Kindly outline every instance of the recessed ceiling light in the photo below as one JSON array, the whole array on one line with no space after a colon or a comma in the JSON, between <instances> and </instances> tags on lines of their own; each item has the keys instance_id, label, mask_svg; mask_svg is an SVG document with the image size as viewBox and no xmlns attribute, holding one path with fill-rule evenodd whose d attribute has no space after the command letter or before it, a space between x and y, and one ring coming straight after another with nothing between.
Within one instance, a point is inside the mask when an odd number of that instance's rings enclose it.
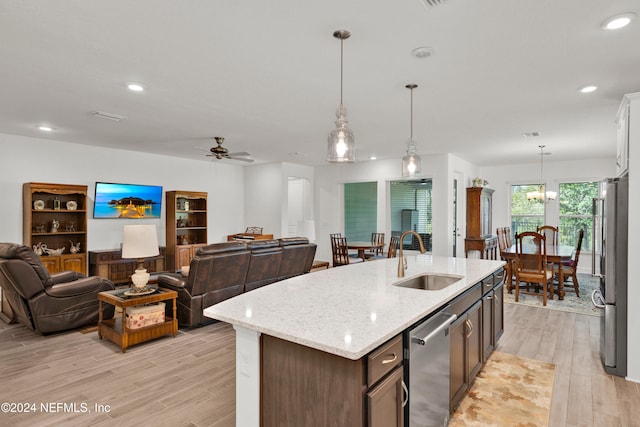
<instances>
[{"instance_id":1,"label":"recessed ceiling light","mask_svg":"<svg viewBox=\"0 0 640 427\"><path fill-rule=\"evenodd\" d=\"M620 14L609 18L602 23L602 28L606 30L616 30L624 27L628 25L636 16L632 11L627 13Z\"/></svg>"},{"instance_id":2,"label":"recessed ceiling light","mask_svg":"<svg viewBox=\"0 0 640 427\"><path fill-rule=\"evenodd\" d=\"M53 131L53 128L49 126L45 125L41 125L37 127L39 128L38 129L42 131L49 132Z\"/></svg>"},{"instance_id":3,"label":"recessed ceiling light","mask_svg":"<svg viewBox=\"0 0 640 427\"><path fill-rule=\"evenodd\" d=\"M418 58L419 58L423 59L428 58L434 54L434 49L431 47L419 47L412 50L412 55Z\"/></svg>"},{"instance_id":4,"label":"recessed ceiling light","mask_svg":"<svg viewBox=\"0 0 640 427\"><path fill-rule=\"evenodd\" d=\"M370 156L369 160L370 159L371 160L375 160L378 158L375 156Z\"/></svg>"},{"instance_id":5,"label":"recessed ceiling light","mask_svg":"<svg viewBox=\"0 0 640 427\"><path fill-rule=\"evenodd\" d=\"M128 89L132 91L139 92L144 91L144 87L141 85L137 83L129 83L127 87L128 87Z\"/></svg>"},{"instance_id":6,"label":"recessed ceiling light","mask_svg":"<svg viewBox=\"0 0 640 427\"><path fill-rule=\"evenodd\" d=\"M593 85L587 85L578 89L580 92L585 94L595 92L598 88L597 86Z\"/></svg>"}]
</instances>

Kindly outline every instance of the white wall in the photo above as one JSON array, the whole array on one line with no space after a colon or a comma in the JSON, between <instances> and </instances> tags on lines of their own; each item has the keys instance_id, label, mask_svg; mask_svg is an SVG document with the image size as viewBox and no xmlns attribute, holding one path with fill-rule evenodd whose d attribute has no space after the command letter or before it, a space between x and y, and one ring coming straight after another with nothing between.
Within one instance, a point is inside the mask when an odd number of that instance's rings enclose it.
<instances>
[{"instance_id":1,"label":"white wall","mask_svg":"<svg viewBox=\"0 0 640 427\"><path fill-rule=\"evenodd\" d=\"M3 201L0 205L0 241L22 243L22 184L26 182L44 182L87 185L92 208L95 181L157 185L162 185L164 190L208 191L208 242L224 241L227 235L244 229L244 173L242 167L213 161L199 161L121 150L107 149L20 136L0 134L0 193ZM163 195L163 213L160 219L125 220L119 219L93 219L90 211L88 215L88 250L119 248L121 242L123 225L135 221L158 224L158 241L162 246L166 243L165 222L166 201Z\"/></svg>"},{"instance_id":2,"label":"white wall","mask_svg":"<svg viewBox=\"0 0 640 427\"><path fill-rule=\"evenodd\" d=\"M637 220L640 216L640 198L634 197L640 194L640 156L636 155L640 152L640 93L631 95L632 100L630 104L629 154L629 226L628 233L629 237L628 260L628 312L627 321L628 347L627 351L628 367L627 378L636 382L640 382L640 334L636 328L640 323L640 312L637 308L635 303L640 303L640 281L634 273L633 265L640 259L640 247L634 244L640 237L640 224Z\"/></svg>"},{"instance_id":3,"label":"white wall","mask_svg":"<svg viewBox=\"0 0 640 427\"><path fill-rule=\"evenodd\" d=\"M534 183L540 183L540 163L529 163L531 164L508 165L496 167L486 167L479 169L480 177L489 181L489 186L496 190L493 195L493 219L492 224L494 229L501 226L506 226L510 224L510 188L511 184ZM545 156L543 178L546 183L546 190L559 192L559 183L565 182L588 181L599 181L607 177L615 176L615 157L607 158L575 161L557 162L549 161L552 156ZM552 201L547 204L546 215L546 223L553 224L558 224L559 206L558 201Z\"/></svg>"}]
</instances>

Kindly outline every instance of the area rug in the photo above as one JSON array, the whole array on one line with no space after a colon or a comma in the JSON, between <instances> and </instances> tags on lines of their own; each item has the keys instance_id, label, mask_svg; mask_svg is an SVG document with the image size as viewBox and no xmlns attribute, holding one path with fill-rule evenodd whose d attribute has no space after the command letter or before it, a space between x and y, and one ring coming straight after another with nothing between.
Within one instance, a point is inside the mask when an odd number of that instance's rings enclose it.
<instances>
[{"instance_id":1,"label":"area rug","mask_svg":"<svg viewBox=\"0 0 640 427\"><path fill-rule=\"evenodd\" d=\"M462 401L449 422L448 427L475 426L518 426L535 427L548 426L555 372L554 364L494 351L478 375L472 387Z\"/></svg>"},{"instance_id":2,"label":"area rug","mask_svg":"<svg viewBox=\"0 0 640 427\"><path fill-rule=\"evenodd\" d=\"M532 295L527 295L520 291L519 302L515 303L515 289L511 293L505 292L504 302L510 303L520 304L550 309L577 313L595 316L602 316L604 311L594 307L591 298L592 291L599 286L599 279L593 277L589 274L582 274L578 273L578 278L580 297L576 297L576 295L573 291L573 285L570 281L565 283L565 295L564 300L559 300L556 294L553 300L547 299L547 306L543 307L543 301L542 296ZM568 287L572 291L567 291Z\"/></svg>"}]
</instances>

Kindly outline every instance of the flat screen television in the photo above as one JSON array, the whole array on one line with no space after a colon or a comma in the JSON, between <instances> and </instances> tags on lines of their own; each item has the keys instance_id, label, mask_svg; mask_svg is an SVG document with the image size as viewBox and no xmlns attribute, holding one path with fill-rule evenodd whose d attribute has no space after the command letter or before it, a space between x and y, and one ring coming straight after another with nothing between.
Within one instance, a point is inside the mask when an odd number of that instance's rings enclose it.
<instances>
[{"instance_id":1,"label":"flat screen television","mask_svg":"<svg viewBox=\"0 0 640 427\"><path fill-rule=\"evenodd\" d=\"M126 219L139 218L160 218L162 207L162 186L97 182L95 188L94 208L93 217L98 219L103 218L122 218Z\"/></svg>"}]
</instances>

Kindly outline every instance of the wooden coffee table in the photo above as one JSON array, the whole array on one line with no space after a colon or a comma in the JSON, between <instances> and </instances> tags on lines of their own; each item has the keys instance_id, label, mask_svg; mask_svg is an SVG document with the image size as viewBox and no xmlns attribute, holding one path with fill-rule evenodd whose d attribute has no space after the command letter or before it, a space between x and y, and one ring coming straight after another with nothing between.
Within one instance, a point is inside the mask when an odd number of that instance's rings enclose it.
<instances>
[{"instance_id":1,"label":"wooden coffee table","mask_svg":"<svg viewBox=\"0 0 640 427\"><path fill-rule=\"evenodd\" d=\"M100 339L105 338L121 346L123 354L128 346L136 344L169 334L176 336L178 330L177 311L176 303L177 295L176 291L160 288L152 294L137 296L130 296L124 295L128 288L112 290L98 293L99 305L99 315L98 332ZM145 304L160 302L167 300L173 300L173 317L165 316L164 322L135 329L131 329L126 326L126 316L127 308ZM103 319L103 302L122 309L121 316L116 316L112 319Z\"/></svg>"}]
</instances>

